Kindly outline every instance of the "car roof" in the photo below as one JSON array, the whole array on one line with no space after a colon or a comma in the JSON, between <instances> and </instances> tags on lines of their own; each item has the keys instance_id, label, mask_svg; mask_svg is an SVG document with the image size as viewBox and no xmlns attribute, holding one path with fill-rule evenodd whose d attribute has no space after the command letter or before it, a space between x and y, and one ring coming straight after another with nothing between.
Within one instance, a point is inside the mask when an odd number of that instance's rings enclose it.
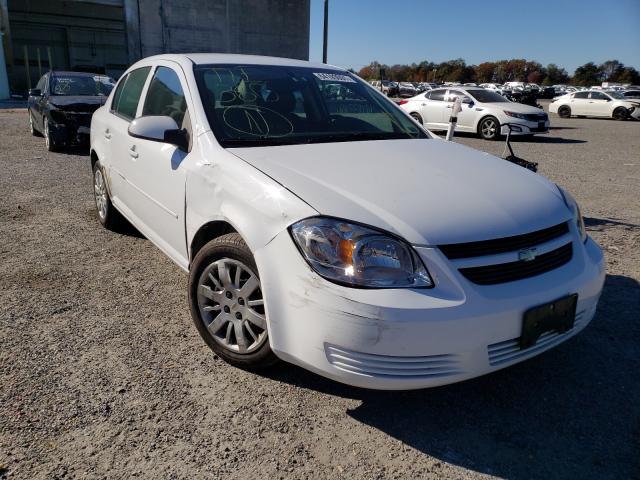
<instances>
[{"instance_id":1,"label":"car roof","mask_svg":"<svg viewBox=\"0 0 640 480\"><path fill-rule=\"evenodd\" d=\"M344 71L344 69L336 66L320 63L288 58L266 56L254 55L232 54L218 53L183 53L181 54L162 54L144 58L140 61L155 61L160 60L173 61L182 64L189 63L197 65L220 64L241 64L262 65L302 67L324 69L332 69Z\"/></svg>"}]
</instances>

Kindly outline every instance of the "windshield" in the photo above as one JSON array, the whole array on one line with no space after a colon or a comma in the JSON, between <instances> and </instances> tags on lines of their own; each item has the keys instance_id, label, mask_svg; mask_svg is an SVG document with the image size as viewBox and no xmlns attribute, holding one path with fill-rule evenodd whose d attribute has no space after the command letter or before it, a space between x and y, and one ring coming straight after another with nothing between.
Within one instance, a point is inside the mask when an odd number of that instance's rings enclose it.
<instances>
[{"instance_id":1,"label":"windshield","mask_svg":"<svg viewBox=\"0 0 640 480\"><path fill-rule=\"evenodd\" d=\"M211 128L222 147L255 146L370 140L428 138L427 134L374 89L347 72L319 68L258 65L212 65L208 66L196 66L194 70L200 93Z\"/></svg>"},{"instance_id":2,"label":"windshield","mask_svg":"<svg viewBox=\"0 0 640 480\"><path fill-rule=\"evenodd\" d=\"M623 93L616 91L607 91L603 93L605 93L611 97L612 97L615 99L619 99L624 100L627 98Z\"/></svg>"},{"instance_id":3,"label":"windshield","mask_svg":"<svg viewBox=\"0 0 640 480\"><path fill-rule=\"evenodd\" d=\"M51 95L64 96L108 96L112 89L115 83L110 77L97 75L54 75L51 79L50 87Z\"/></svg>"},{"instance_id":4,"label":"windshield","mask_svg":"<svg viewBox=\"0 0 640 480\"><path fill-rule=\"evenodd\" d=\"M479 102L484 103L490 103L509 102L506 98L496 92L489 90L475 89L471 89L466 92Z\"/></svg>"}]
</instances>

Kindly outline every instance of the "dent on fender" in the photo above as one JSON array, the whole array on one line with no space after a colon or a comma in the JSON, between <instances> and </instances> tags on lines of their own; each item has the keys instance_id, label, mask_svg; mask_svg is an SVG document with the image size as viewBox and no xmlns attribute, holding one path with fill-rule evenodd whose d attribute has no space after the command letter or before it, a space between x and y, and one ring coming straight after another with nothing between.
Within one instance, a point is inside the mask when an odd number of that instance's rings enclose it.
<instances>
[{"instance_id":1,"label":"dent on fender","mask_svg":"<svg viewBox=\"0 0 640 480\"><path fill-rule=\"evenodd\" d=\"M251 250L255 252L266 245L283 230L296 221L318 213L281 185L235 156L221 152L218 161L197 165L186 174L186 214L185 218L188 246L201 226L213 221L224 221L230 224L243 238Z\"/></svg>"}]
</instances>

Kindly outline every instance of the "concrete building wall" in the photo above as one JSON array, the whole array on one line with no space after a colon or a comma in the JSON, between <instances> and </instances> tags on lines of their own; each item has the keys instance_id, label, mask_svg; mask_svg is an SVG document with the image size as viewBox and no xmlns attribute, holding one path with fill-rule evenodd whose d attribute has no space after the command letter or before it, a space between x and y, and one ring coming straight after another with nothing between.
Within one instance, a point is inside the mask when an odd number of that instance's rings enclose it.
<instances>
[{"instance_id":1,"label":"concrete building wall","mask_svg":"<svg viewBox=\"0 0 640 480\"><path fill-rule=\"evenodd\" d=\"M22 92L34 85L42 72L51 68L92 70L117 76L130 64L143 57L160 53L209 52L254 54L309 59L309 24L310 0L0 0L0 31L4 32L4 51L12 92Z\"/></svg>"},{"instance_id":2,"label":"concrete building wall","mask_svg":"<svg viewBox=\"0 0 640 480\"><path fill-rule=\"evenodd\" d=\"M133 17L126 27L131 37L138 33L138 38L129 39L131 54L138 53L142 57L160 53L209 52L255 54L307 59L309 54L309 0L125 0L125 16Z\"/></svg>"}]
</instances>

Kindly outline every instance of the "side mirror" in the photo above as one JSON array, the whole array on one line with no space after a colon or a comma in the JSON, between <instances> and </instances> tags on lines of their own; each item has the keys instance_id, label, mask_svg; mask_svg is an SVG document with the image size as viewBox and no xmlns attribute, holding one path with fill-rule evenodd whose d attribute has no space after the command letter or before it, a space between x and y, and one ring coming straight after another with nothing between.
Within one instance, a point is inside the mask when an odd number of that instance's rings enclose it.
<instances>
[{"instance_id":1,"label":"side mirror","mask_svg":"<svg viewBox=\"0 0 640 480\"><path fill-rule=\"evenodd\" d=\"M30 96L37 97L41 97L42 95L42 91L39 89L29 89L28 94Z\"/></svg>"},{"instance_id":2,"label":"side mirror","mask_svg":"<svg viewBox=\"0 0 640 480\"><path fill-rule=\"evenodd\" d=\"M128 131L130 136L147 140L171 144L176 146L185 151L188 151L189 143L188 132L184 129L180 129L174 119L168 116L145 116L133 120L129 126Z\"/></svg>"},{"instance_id":3,"label":"side mirror","mask_svg":"<svg viewBox=\"0 0 640 480\"><path fill-rule=\"evenodd\" d=\"M464 104L473 104L473 100L469 97L465 97L467 96L463 97L462 102Z\"/></svg>"}]
</instances>

